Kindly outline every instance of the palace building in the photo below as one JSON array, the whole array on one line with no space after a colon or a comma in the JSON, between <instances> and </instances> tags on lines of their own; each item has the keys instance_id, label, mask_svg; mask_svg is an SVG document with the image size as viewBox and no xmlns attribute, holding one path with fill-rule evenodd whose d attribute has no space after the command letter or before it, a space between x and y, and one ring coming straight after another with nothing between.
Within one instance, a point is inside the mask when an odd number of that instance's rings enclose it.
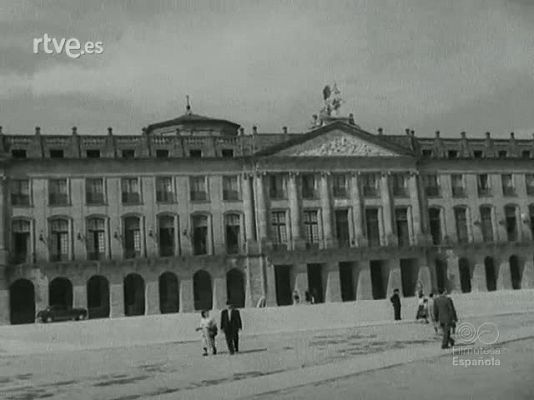
<instances>
[{"instance_id":1,"label":"palace building","mask_svg":"<svg viewBox=\"0 0 534 400\"><path fill-rule=\"evenodd\" d=\"M0 130L1 181L0 186L0 322L5 323L34 323L36 311L55 304L87 308L91 319L223 308L228 299L239 307L254 307L264 300L267 306L291 305L293 292L312 294L318 303L386 298L397 287L403 296L413 296L419 286L427 293L442 288L458 292L506 290L534 287L534 139L493 139L488 132L484 138L468 138L464 132L458 138L420 137L410 130L398 135L367 132L354 123L353 116L320 118L308 132L259 133L255 127L247 133L234 122L194 115L189 107L184 116L147 126L140 135L114 135L111 128L105 134L81 135L75 127L69 135L49 135L36 128L32 135L11 135Z\"/></svg>"}]
</instances>

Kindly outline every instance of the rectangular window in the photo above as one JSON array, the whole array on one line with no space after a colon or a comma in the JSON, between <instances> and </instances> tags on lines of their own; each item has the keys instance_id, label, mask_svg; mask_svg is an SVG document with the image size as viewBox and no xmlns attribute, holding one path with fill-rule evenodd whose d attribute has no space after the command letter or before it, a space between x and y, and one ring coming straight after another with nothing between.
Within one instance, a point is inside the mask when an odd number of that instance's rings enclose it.
<instances>
[{"instance_id":1,"label":"rectangular window","mask_svg":"<svg viewBox=\"0 0 534 400\"><path fill-rule=\"evenodd\" d=\"M516 216L517 208L514 206L505 206L505 221L508 241L518 241L518 233L517 214Z\"/></svg>"},{"instance_id":2,"label":"rectangular window","mask_svg":"<svg viewBox=\"0 0 534 400\"><path fill-rule=\"evenodd\" d=\"M377 197L379 188L379 178L380 178L379 174L373 173L366 173L361 175L361 185L363 192L363 197Z\"/></svg>"},{"instance_id":3,"label":"rectangular window","mask_svg":"<svg viewBox=\"0 0 534 400\"><path fill-rule=\"evenodd\" d=\"M197 215L192 218L193 232L193 238L192 236L193 244L193 251L194 255L203 255L208 254L208 217L204 215Z\"/></svg>"},{"instance_id":4,"label":"rectangular window","mask_svg":"<svg viewBox=\"0 0 534 400\"><path fill-rule=\"evenodd\" d=\"M192 158L201 158L202 156L202 150L198 149L191 149L189 152L189 156Z\"/></svg>"},{"instance_id":5,"label":"rectangular window","mask_svg":"<svg viewBox=\"0 0 534 400\"><path fill-rule=\"evenodd\" d=\"M333 174L332 176L333 190L333 194L334 198L347 198L348 196L348 176L345 174Z\"/></svg>"},{"instance_id":6,"label":"rectangular window","mask_svg":"<svg viewBox=\"0 0 534 400\"><path fill-rule=\"evenodd\" d=\"M428 174L423 176L425 191L427 197L439 197L440 195L440 189L437 174Z\"/></svg>"},{"instance_id":7,"label":"rectangular window","mask_svg":"<svg viewBox=\"0 0 534 400\"><path fill-rule=\"evenodd\" d=\"M135 157L135 150L131 149L124 149L126 150L122 150L121 155L122 153L122 158L127 159L134 159Z\"/></svg>"},{"instance_id":8,"label":"rectangular window","mask_svg":"<svg viewBox=\"0 0 534 400\"><path fill-rule=\"evenodd\" d=\"M166 216L160 216L158 219L158 235L159 253L160 257L168 257L176 255L175 246L175 230L174 217L168 215Z\"/></svg>"},{"instance_id":9,"label":"rectangular window","mask_svg":"<svg viewBox=\"0 0 534 400\"><path fill-rule=\"evenodd\" d=\"M477 176L477 184L478 196L481 197L489 196L491 194L490 191L490 187L489 178L488 174L480 174L478 175Z\"/></svg>"},{"instance_id":10,"label":"rectangular window","mask_svg":"<svg viewBox=\"0 0 534 400\"><path fill-rule=\"evenodd\" d=\"M448 158L450 159L454 159L458 158L458 151L456 150L449 150L447 154L448 154Z\"/></svg>"},{"instance_id":11,"label":"rectangular window","mask_svg":"<svg viewBox=\"0 0 534 400\"><path fill-rule=\"evenodd\" d=\"M493 236L492 210L491 207L480 207L481 222L480 220L481 226L482 238L484 242L493 242L494 239Z\"/></svg>"},{"instance_id":12,"label":"rectangular window","mask_svg":"<svg viewBox=\"0 0 534 400\"><path fill-rule=\"evenodd\" d=\"M286 211L275 211L271 213L271 222L272 240L275 245L286 244L288 241L286 222Z\"/></svg>"},{"instance_id":13,"label":"rectangular window","mask_svg":"<svg viewBox=\"0 0 534 400\"><path fill-rule=\"evenodd\" d=\"M92 218L87 221L87 235L86 239L88 259L91 260L103 260L105 257L105 219L101 218Z\"/></svg>"},{"instance_id":14,"label":"rectangular window","mask_svg":"<svg viewBox=\"0 0 534 400\"><path fill-rule=\"evenodd\" d=\"M534 195L534 174L527 174L525 175L525 179L527 195Z\"/></svg>"},{"instance_id":15,"label":"rectangular window","mask_svg":"<svg viewBox=\"0 0 534 400\"><path fill-rule=\"evenodd\" d=\"M379 220L379 216L378 209L374 208L370 208L365 210L366 231L367 235L368 245L372 247L380 246L380 237Z\"/></svg>"},{"instance_id":16,"label":"rectangular window","mask_svg":"<svg viewBox=\"0 0 534 400\"><path fill-rule=\"evenodd\" d=\"M241 232L240 216L237 214L230 214L225 217L226 244L227 254L234 254L239 253L240 247L240 230Z\"/></svg>"},{"instance_id":17,"label":"rectangular window","mask_svg":"<svg viewBox=\"0 0 534 400\"><path fill-rule=\"evenodd\" d=\"M503 195L506 196L514 196L515 194L515 189L514 185L513 176L512 174L503 174L501 175L502 185Z\"/></svg>"},{"instance_id":18,"label":"rectangular window","mask_svg":"<svg viewBox=\"0 0 534 400\"><path fill-rule=\"evenodd\" d=\"M208 201L207 180L207 176L197 176L195 177L190 177L190 197L191 201Z\"/></svg>"},{"instance_id":19,"label":"rectangular window","mask_svg":"<svg viewBox=\"0 0 534 400\"><path fill-rule=\"evenodd\" d=\"M302 199L316 199L318 196L318 187L317 189L318 181L317 176L313 174L303 174L301 182L302 182Z\"/></svg>"},{"instance_id":20,"label":"rectangular window","mask_svg":"<svg viewBox=\"0 0 534 400\"><path fill-rule=\"evenodd\" d=\"M50 179L49 182L49 205L54 206L61 206L68 205L69 203L68 183L66 179Z\"/></svg>"},{"instance_id":21,"label":"rectangular window","mask_svg":"<svg viewBox=\"0 0 534 400\"><path fill-rule=\"evenodd\" d=\"M452 173L451 178L452 196L456 198L466 197L466 194L463 176L462 174L453 174Z\"/></svg>"},{"instance_id":22,"label":"rectangular window","mask_svg":"<svg viewBox=\"0 0 534 400\"><path fill-rule=\"evenodd\" d=\"M26 159L27 157L27 155L26 150L22 149L13 149L11 152L12 157L15 159Z\"/></svg>"},{"instance_id":23,"label":"rectangular window","mask_svg":"<svg viewBox=\"0 0 534 400\"><path fill-rule=\"evenodd\" d=\"M525 159L529 159L531 157L531 153L530 150L523 150L521 153L522 158Z\"/></svg>"},{"instance_id":24,"label":"rectangular window","mask_svg":"<svg viewBox=\"0 0 534 400\"><path fill-rule=\"evenodd\" d=\"M432 156L432 150L430 149L423 149L422 152L422 156L425 158L431 158Z\"/></svg>"},{"instance_id":25,"label":"rectangular window","mask_svg":"<svg viewBox=\"0 0 534 400\"><path fill-rule=\"evenodd\" d=\"M240 188L238 176L223 176L223 200L228 201L236 201L241 199Z\"/></svg>"},{"instance_id":26,"label":"rectangular window","mask_svg":"<svg viewBox=\"0 0 534 400\"><path fill-rule=\"evenodd\" d=\"M429 208L429 219L430 231L432 239L432 243L435 245L438 245L442 243L442 238L441 215L441 209L437 208Z\"/></svg>"},{"instance_id":27,"label":"rectangular window","mask_svg":"<svg viewBox=\"0 0 534 400\"><path fill-rule=\"evenodd\" d=\"M467 221L467 210L464 208L454 208L455 220L456 224L457 238L459 243L468 243L469 239Z\"/></svg>"},{"instance_id":28,"label":"rectangular window","mask_svg":"<svg viewBox=\"0 0 534 400\"><path fill-rule=\"evenodd\" d=\"M410 245L410 237L408 223L408 212L407 208L399 208L395 210L395 217L397 237L398 241L398 245L402 247Z\"/></svg>"},{"instance_id":29,"label":"rectangular window","mask_svg":"<svg viewBox=\"0 0 534 400\"><path fill-rule=\"evenodd\" d=\"M86 203L89 205L100 205L105 203L104 194L104 183L103 178L89 178L85 180L86 194Z\"/></svg>"},{"instance_id":30,"label":"rectangular window","mask_svg":"<svg viewBox=\"0 0 534 400\"><path fill-rule=\"evenodd\" d=\"M305 234L306 244L308 248L317 247L319 243L318 217L318 212L315 210L308 210L303 212L303 219Z\"/></svg>"},{"instance_id":31,"label":"rectangular window","mask_svg":"<svg viewBox=\"0 0 534 400\"><path fill-rule=\"evenodd\" d=\"M175 200L174 190L173 186L172 177L156 177L156 201L159 203L173 203Z\"/></svg>"},{"instance_id":32,"label":"rectangular window","mask_svg":"<svg viewBox=\"0 0 534 400\"><path fill-rule=\"evenodd\" d=\"M507 156L507 151L505 150L499 150L498 153L498 157L501 158L506 158Z\"/></svg>"},{"instance_id":33,"label":"rectangular window","mask_svg":"<svg viewBox=\"0 0 534 400\"><path fill-rule=\"evenodd\" d=\"M156 158L160 158L158 159L165 158L169 158L169 150L163 149L157 149L156 152Z\"/></svg>"},{"instance_id":34,"label":"rectangular window","mask_svg":"<svg viewBox=\"0 0 534 400\"><path fill-rule=\"evenodd\" d=\"M396 197L407 197L408 193L407 183L408 181L408 174L396 173L391 175L391 181L393 196Z\"/></svg>"},{"instance_id":35,"label":"rectangular window","mask_svg":"<svg viewBox=\"0 0 534 400\"><path fill-rule=\"evenodd\" d=\"M12 180L10 184L11 200L11 204L14 206L30 206L30 199L29 180L23 179L25 180Z\"/></svg>"},{"instance_id":36,"label":"rectangular window","mask_svg":"<svg viewBox=\"0 0 534 400\"><path fill-rule=\"evenodd\" d=\"M100 150L94 149L88 149L90 150L86 150L86 157L89 158L97 159L100 158Z\"/></svg>"},{"instance_id":37,"label":"rectangular window","mask_svg":"<svg viewBox=\"0 0 534 400\"><path fill-rule=\"evenodd\" d=\"M233 149L222 149L222 157L225 158L232 158L234 157L234 153Z\"/></svg>"},{"instance_id":38,"label":"rectangular window","mask_svg":"<svg viewBox=\"0 0 534 400\"><path fill-rule=\"evenodd\" d=\"M139 178L122 178L121 181L122 200L122 204L131 205L140 204L141 200L139 182Z\"/></svg>"},{"instance_id":39,"label":"rectangular window","mask_svg":"<svg viewBox=\"0 0 534 400\"><path fill-rule=\"evenodd\" d=\"M479 159L483 158L483 151L479 150L474 150L473 153L473 155L475 159Z\"/></svg>"},{"instance_id":40,"label":"rectangular window","mask_svg":"<svg viewBox=\"0 0 534 400\"><path fill-rule=\"evenodd\" d=\"M50 152L50 158L61 159L59 158L64 158L64 151L60 149L51 149Z\"/></svg>"},{"instance_id":41,"label":"rectangular window","mask_svg":"<svg viewBox=\"0 0 534 400\"><path fill-rule=\"evenodd\" d=\"M128 259L132 258L136 258L141 256L142 245L141 230L141 222L139 217L128 217L124 219L124 257Z\"/></svg>"},{"instance_id":42,"label":"rectangular window","mask_svg":"<svg viewBox=\"0 0 534 400\"><path fill-rule=\"evenodd\" d=\"M272 199L287 199L287 176L279 174L269 175L269 197Z\"/></svg>"},{"instance_id":43,"label":"rectangular window","mask_svg":"<svg viewBox=\"0 0 534 400\"><path fill-rule=\"evenodd\" d=\"M69 248L69 239L68 220L61 219L51 220L50 241L50 261L64 261L68 260Z\"/></svg>"},{"instance_id":44,"label":"rectangular window","mask_svg":"<svg viewBox=\"0 0 534 400\"><path fill-rule=\"evenodd\" d=\"M336 237L339 247L349 247L350 245L349 213L347 209L338 209L340 210L335 210L334 218L335 218Z\"/></svg>"},{"instance_id":45,"label":"rectangular window","mask_svg":"<svg viewBox=\"0 0 534 400\"><path fill-rule=\"evenodd\" d=\"M28 257L30 253L30 222L25 220L14 220L12 224L13 256L13 263L18 264L24 263L29 261Z\"/></svg>"}]
</instances>

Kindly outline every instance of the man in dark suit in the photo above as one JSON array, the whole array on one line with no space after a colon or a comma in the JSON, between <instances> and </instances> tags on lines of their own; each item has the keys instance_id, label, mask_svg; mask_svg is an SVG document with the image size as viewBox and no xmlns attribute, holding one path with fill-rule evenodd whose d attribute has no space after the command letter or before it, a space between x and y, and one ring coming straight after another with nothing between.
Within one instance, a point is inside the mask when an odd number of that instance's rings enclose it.
<instances>
[{"instance_id":1,"label":"man in dark suit","mask_svg":"<svg viewBox=\"0 0 534 400\"><path fill-rule=\"evenodd\" d=\"M451 327L458 321L457 316L455 308L453 302L451 298L447 297L445 289L441 289L439 297L435 299L434 304L434 310L433 310L435 319L440 325L443 332L442 349L446 349L450 346L454 346L455 342L451 337Z\"/></svg>"},{"instance_id":2,"label":"man in dark suit","mask_svg":"<svg viewBox=\"0 0 534 400\"><path fill-rule=\"evenodd\" d=\"M228 307L221 312L221 321L220 326L222 331L224 332L227 344L230 354L234 354L234 352L239 352L239 332L242 328L242 323L239 310L235 309L233 305L229 302L227 303Z\"/></svg>"},{"instance_id":3,"label":"man in dark suit","mask_svg":"<svg viewBox=\"0 0 534 400\"><path fill-rule=\"evenodd\" d=\"M393 306L394 310L394 319L397 320L401 320L401 304L399 292L399 289L394 289L393 295L389 298Z\"/></svg>"}]
</instances>

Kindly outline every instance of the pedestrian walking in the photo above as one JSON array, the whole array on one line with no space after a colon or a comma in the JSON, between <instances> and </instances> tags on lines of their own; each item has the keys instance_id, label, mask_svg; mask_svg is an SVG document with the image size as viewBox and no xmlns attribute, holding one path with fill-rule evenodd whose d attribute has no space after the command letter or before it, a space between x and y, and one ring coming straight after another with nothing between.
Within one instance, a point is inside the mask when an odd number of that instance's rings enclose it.
<instances>
[{"instance_id":1,"label":"pedestrian walking","mask_svg":"<svg viewBox=\"0 0 534 400\"><path fill-rule=\"evenodd\" d=\"M425 297L423 292L421 290L418 295L418 306L416 316L416 321L423 320L424 320L424 322L428 323L428 301Z\"/></svg>"},{"instance_id":2,"label":"pedestrian walking","mask_svg":"<svg viewBox=\"0 0 534 400\"><path fill-rule=\"evenodd\" d=\"M201 317L199 327L196 328L196 331L201 331L201 340L203 352L202 356L207 356L210 351L214 356L217 352L215 342L215 338L217 334L218 330L216 323L209 315L209 311L203 310L201 313Z\"/></svg>"},{"instance_id":3,"label":"pedestrian walking","mask_svg":"<svg viewBox=\"0 0 534 400\"><path fill-rule=\"evenodd\" d=\"M441 289L439 297L435 299L434 304L434 310L433 310L435 319L439 322L443 332L442 349L450 348L450 346L454 346L455 342L451 335L451 329L453 325L457 322L457 317L455 308L453 302L451 298L447 297L445 289Z\"/></svg>"},{"instance_id":4,"label":"pedestrian walking","mask_svg":"<svg viewBox=\"0 0 534 400\"><path fill-rule=\"evenodd\" d=\"M293 303L293 305L298 305L300 302L300 296L298 290L294 290L292 297Z\"/></svg>"},{"instance_id":5,"label":"pedestrian walking","mask_svg":"<svg viewBox=\"0 0 534 400\"><path fill-rule=\"evenodd\" d=\"M390 298L390 300L393 306L394 312L394 319L397 320L401 320L401 304L399 292L399 289L394 289L393 294Z\"/></svg>"},{"instance_id":6,"label":"pedestrian walking","mask_svg":"<svg viewBox=\"0 0 534 400\"><path fill-rule=\"evenodd\" d=\"M438 324L434 316L434 294L430 292L428 300L428 315L431 322L434 330L437 335L439 333L438 328Z\"/></svg>"},{"instance_id":7,"label":"pedestrian walking","mask_svg":"<svg viewBox=\"0 0 534 400\"><path fill-rule=\"evenodd\" d=\"M238 309L234 308L233 304L228 301L226 309L222 311L221 316L221 321L220 326L222 331L224 332L228 348L230 354L234 354L235 352L239 352L239 331L242 330L242 323L240 313Z\"/></svg>"}]
</instances>

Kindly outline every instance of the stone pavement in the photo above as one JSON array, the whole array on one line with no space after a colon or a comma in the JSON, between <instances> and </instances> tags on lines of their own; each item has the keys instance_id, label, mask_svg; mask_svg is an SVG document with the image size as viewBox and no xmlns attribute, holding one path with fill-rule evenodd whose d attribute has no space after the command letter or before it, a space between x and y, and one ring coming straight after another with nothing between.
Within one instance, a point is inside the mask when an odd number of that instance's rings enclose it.
<instances>
[{"instance_id":1,"label":"stone pavement","mask_svg":"<svg viewBox=\"0 0 534 400\"><path fill-rule=\"evenodd\" d=\"M443 354L438 339L429 325L407 322L359 327L250 336L243 338L241 355L229 356L224 348L222 336L217 337L220 354L214 357L201 357L199 342L157 344L76 351L62 351L39 354L2 357L0 363L0 397L7 399L28 399L32 398L122 400L149 399L233 399L250 397L305 385L416 360L433 358ZM488 321L494 322L499 328L501 342L534 335L534 313L525 313L489 317L465 318L477 326ZM145 327L150 333L151 325Z\"/></svg>"}]
</instances>

